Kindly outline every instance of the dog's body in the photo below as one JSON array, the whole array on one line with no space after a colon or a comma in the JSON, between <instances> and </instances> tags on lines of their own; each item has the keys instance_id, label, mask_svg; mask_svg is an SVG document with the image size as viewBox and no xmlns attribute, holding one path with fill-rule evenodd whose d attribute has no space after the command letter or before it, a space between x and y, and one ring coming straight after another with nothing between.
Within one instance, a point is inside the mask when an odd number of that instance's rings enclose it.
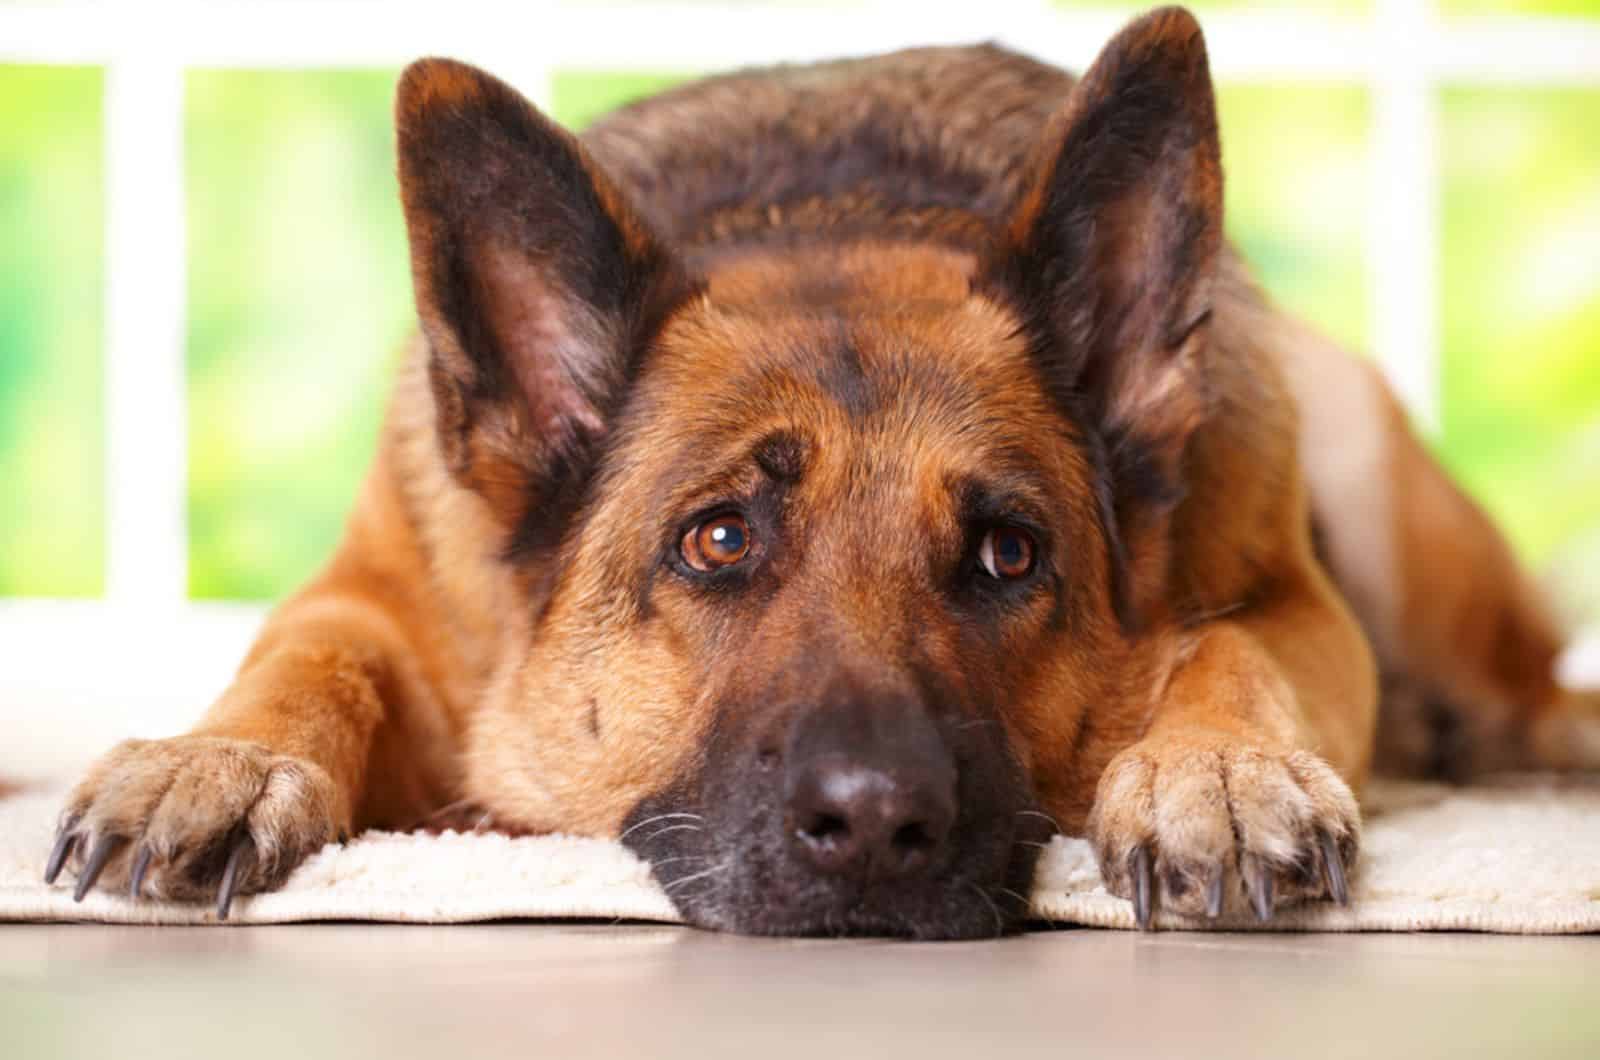
<instances>
[{"instance_id":1,"label":"dog's body","mask_svg":"<svg viewBox=\"0 0 1600 1060\"><path fill-rule=\"evenodd\" d=\"M1199 913L1342 894L1360 828L1354 796L1374 761L1437 772L1507 763L1594 766L1567 736L1591 708L1553 682L1560 637L1498 535L1421 449L1377 373L1269 308L1220 239L1220 180L1209 76L1193 19L1164 10L1126 29L1083 80L993 47L939 49L713 79L622 110L574 141L484 74L434 60L408 70L397 101L401 170L424 335L402 373L375 464L330 566L273 615L233 686L191 736L116 748L74 794L50 875L75 852L81 881L189 899L274 886L303 855L351 828L412 826L466 800L511 829L626 836L693 922L748 931L978 935L1020 916L1034 851L1053 826L1094 838L1109 887L1137 903ZM1385 741L1376 741L1380 671L1386 691Z\"/></svg>"}]
</instances>

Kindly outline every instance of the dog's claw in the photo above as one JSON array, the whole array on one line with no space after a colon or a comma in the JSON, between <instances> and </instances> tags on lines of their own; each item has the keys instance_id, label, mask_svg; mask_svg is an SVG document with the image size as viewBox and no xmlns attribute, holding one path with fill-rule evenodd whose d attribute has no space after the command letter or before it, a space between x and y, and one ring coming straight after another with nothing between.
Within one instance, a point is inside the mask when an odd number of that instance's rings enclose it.
<instances>
[{"instance_id":1,"label":"dog's claw","mask_svg":"<svg viewBox=\"0 0 1600 1060\"><path fill-rule=\"evenodd\" d=\"M1339 906L1348 906L1350 901L1342 857L1335 841L1331 834L1324 830L1318 832L1318 840L1322 859L1324 878L1331 897Z\"/></svg>"},{"instance_id":2,"label":"dog's claw","mask_svg":"<svg viewBox=\"0 0 1600 1060\"><path fill-rule=\"evenodd\" d=\"M217 898L216 911L219 920L227 920L236 889L241 865L244 858L252 848L252 841L247 834L236 841L226 863Z\"/></svg>"},{"instance_id":3,"label":"dog's claw","mask_svg":"<svg viewBox=\"0 0 1600 1060\"><path fill-rule=\"evenodd\" d=\"M79 819L75 817L67 820L60 826L45 869L44 880L45 884L53 884L59 875L78 839L78 835L75 829Z\"/></svg>"},{"instance_id":4,"label":"dog's claw","mask_svg":"<svg viewBox=\"0 0 1600 1060\"><path fill-rule=\"evenodd\" d=\"M1223 873L1219 870L1208 885L1206 895L1206 916L1210 919L1217 919L1221 915L1223 907L1225 878Z\"/></svg>"},{"instance_id":5,"label":"dog's claw","mask_svg":"<svg viewBox=\"0 0 1600 1060\"><path fill-rule=\"evenodd\" d=\"M1150 930L1152 918L1152 861L1149 848L1146 844L1141 844L1135 848L1131 857L1130 870L1132 881L1133 903L1136 922L1139 930Z\"/></svg>"},{"instance_id":6,"label":"dog's claw","mask_svg":"<svg viewBox=\"0 0 1600 1060\"><path fill-rule=\"evenodd\" d=\"M105 835L99 839L89 853L84 868L78 879L74 894L74 902L81 902L91 889L110 859L126 841L124 837L116 835Z\"/></svg>"},{"instance_id":7,"label":"dog's claw","mask_svg":"<svg viewBox=\"0 0 1600 1060\"><path fill-rule=\"evenodd\" d=\"M137 850L130 874L129 891L129 898L136 901L140 898L143 881L153 856L153 849L147 844L141 844Z\"/></svg>"},{"instance_id":8,"label":"dog's claw","mask_svg":"<svg viewBox=\"0 0 1600 1060\"><path fill-rule=\"evenodd\" d=\"M1251 903L1257 919L1262 922L1267 922L1272 918L1274 906L1274 877L1272 871L1259 865L1251 865L1246 870L1245 875Z\"/></svg>"}]
</instances>

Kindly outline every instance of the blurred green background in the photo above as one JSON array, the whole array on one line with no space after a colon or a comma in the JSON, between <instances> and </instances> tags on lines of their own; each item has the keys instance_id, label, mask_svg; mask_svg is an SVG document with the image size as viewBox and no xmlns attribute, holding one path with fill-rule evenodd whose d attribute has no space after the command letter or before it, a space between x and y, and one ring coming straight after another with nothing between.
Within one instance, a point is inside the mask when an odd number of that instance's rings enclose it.
<instances>
[{"instance_id":1,"label":"blurred green background","mask_svg":"<svg viewBox=\"0 0 1600 1060\"><path fill-rule=\"evenodd\" d=\"M270 599L290 589L327 555L371 452L394 360L412 325L405 244L393 175L389 110L394 71L243 71L192 71L187 79L188 312L190 596L203 599ZM1442 430L1430 442L1535 564L1600 577L1600 90L1449 86L1440 87ZM0 65L0 421L0 595L93 596L102 590L100 71ZM1279 301L1358 349L1370 338L1365 231L1370 103L1362 86L1221 85L1230 232ZM657 90L674 79L644 71L561 70L554 81L552 107L558 119L578 127L617 103ZM1600 16L1600 0L1443 0L1445 13L1539 12ZM1320 0L1309 7L1355 18L1370 10L1368 0ZM1288 6L1239 0L1227 8Z\"/></svg>"},{"instance_id":2,"label":"blurred green background","mask_svg":"<svg viewBox=\"0 0 1600 1060\"><path fill-rule=\"evenodd\" d=\"M0 594L96 595L103 578L103 435L101 427L102 251L102 193L99 162L102 76L97 69L0 66L0 483Z\"/></svg>"}]
</instances>

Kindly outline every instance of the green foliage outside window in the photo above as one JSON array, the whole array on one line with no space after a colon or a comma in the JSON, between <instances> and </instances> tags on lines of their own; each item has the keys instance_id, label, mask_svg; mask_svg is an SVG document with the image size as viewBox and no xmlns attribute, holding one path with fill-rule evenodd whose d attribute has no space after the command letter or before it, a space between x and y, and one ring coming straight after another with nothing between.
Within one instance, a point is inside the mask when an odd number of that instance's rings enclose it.
<instances>
[{"instance_id":1,"label":"green foliage outside window","mask_svg":"<svg viewBox=\"0 0 1600 1060\"><path fill-rule=\"evenodd\" d=\"M104 528L101 386L102 306L101 73L94 69L0 66L0 595L96 596L102 591Z\"/></svg>"},{"instance_id":2,"label":"green foliage outside window","mask_svg":"<svg viewBox=\"0 0 1600 1060\"><path fill-rule=\"evenodd\" d=\"M188 324L190 593L197 598L270 598L283 594L317 568L335 541L374 445L389 378L411 322L408 261L393 169L389 108L394 75L386 72L191 72L186 119L189 264Z\"/></svg>"}]
</instances>

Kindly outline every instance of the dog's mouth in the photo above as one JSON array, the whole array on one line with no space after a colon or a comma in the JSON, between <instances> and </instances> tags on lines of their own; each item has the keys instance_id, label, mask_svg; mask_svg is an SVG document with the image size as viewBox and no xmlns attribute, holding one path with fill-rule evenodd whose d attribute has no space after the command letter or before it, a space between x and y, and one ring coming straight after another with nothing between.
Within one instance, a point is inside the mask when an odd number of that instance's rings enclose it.
<instances>
[{"instance_id":1,"label":"dog's mouth","mask_svg":"<svg viewBox=\"0 0 1600 1060\"><path fill-rule=\"evenodd\" d=\"M1017 828L995 820L992 835L983 838L978 856L960 859L943 870L916 879L823 877L795 867L772 845L705 833L704 815L678 811L638 814L624 843L651 863L653 874L686 922L699 927L747 934L797 936L885 936L927 940L992 938L1015 932L1026 922L1034 870L1048 827L1039 828L1036 818L1025 818Z\"/></svg>"},{"instance_id":2,"label":"dog's mouth","mask_svg":"<svg viewBox=\"0 0 1600 1060\"><path fill-rule=\"evenodd\" d=\"M921 733L892 729L891 740L830 740L790 739L785 748L743 753L724 747L712 748L698 774L640 803L623 826L622 842L651 864L653 874L686 921L696 926L749 934L807 936L877 935L924 939L983 939L1016 931L1026 920L1035 865L1054 826L1035 808L1017 765L997 740L972 740L954 748L934 726Z\"/></svg>"}]
</instances>

